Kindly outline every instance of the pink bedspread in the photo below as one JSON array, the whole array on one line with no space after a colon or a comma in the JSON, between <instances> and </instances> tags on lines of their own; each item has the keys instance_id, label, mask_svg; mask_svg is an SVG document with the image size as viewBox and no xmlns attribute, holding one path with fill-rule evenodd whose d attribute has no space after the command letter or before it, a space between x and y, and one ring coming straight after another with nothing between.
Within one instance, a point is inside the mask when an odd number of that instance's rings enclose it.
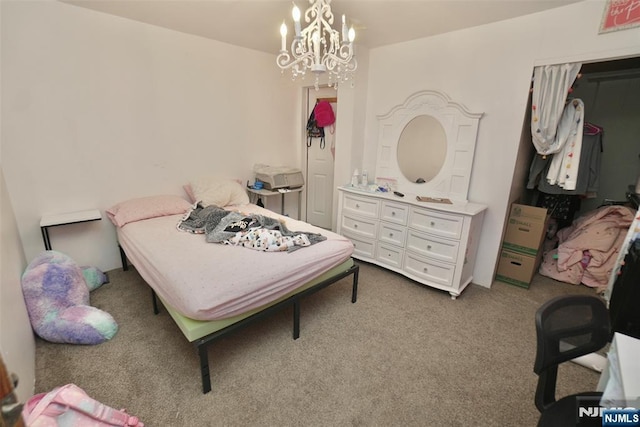
<instances>
[{"instance_id":1,"label":"pink bedspread","mask_svg":"<svg viewBox=\"0 0 640 427\"><path fill-rule=\"evenodd\" d=\"M571 226L561 229L557 235L559 242L558 248L545 253L539 271L543 275L561 281L573 284L578 284L582 283L587 286L596 288L600 291L606 288L611 273L614 268L618 253L623 243L627 231L633 220L635 212L630 208L623 206L605 206L590 212L576 219Z\"/></svg>"},{"instance_id":2,"label":"pink bedspread","mask_svg":"<svg viewBox=\"0 0 640 427\"><path fill-rule=\"evenodd\" d=\"M279 215L255 205L243 205L232 208L240 212L261 214L283 219L290 230L294 231L322 233L328 240L290 252L267 252L216 243L206 243L204 235L189 233L177 230L176 225L183 215L173 215L139 221L127 224L117 230L119 242L124 249L129 259L144 279L164 301L185 316L199 320L217 320L237 315L272 302L349 258L353 251L353 244L347 239L335 233L315 227L307 223Z\"/></svg>"}]
</instances>

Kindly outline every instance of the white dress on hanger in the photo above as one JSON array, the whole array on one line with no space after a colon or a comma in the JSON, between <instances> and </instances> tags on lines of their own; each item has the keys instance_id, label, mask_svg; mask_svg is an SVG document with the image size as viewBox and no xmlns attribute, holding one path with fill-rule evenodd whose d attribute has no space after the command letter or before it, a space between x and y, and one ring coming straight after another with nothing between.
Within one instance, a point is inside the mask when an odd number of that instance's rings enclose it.
<instances>
[{"instance_id":1,"label":"white dress on hanger","mask_svg":"<svg viewBox=\"0 0 640 427\"><path fill-rule=\"evenodd\" d=\"M566 106L558 126L556 138L562 148L560 152L554 154L546 177L549 184L553 185L557 185L567 190L576 190L581 154L583 133L584 117L584 105L582 100L577 98L570 101Z\"/></svg>"},{"instance_id":2,"label":"white dress on hanger","mask_svg":"<svg viewBox=\"0 0 640 427\"><path fill-rule=\"evenodd\" d=\"M577 76L582 64L578 63L570 63L554 65L538 66L534 68L532 100L531 123L532 141L538 153L542 155L554 154L562 149L564 141L557 138L558 127L565 108L568 92Z\"/></svg>"}]
</instances>

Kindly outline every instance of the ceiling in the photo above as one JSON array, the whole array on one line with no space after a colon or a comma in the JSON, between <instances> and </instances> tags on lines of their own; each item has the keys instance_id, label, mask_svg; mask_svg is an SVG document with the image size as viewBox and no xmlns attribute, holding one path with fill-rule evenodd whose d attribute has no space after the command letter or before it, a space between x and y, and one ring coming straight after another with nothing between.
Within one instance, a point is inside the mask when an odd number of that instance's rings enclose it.
<instances>
[{"instance_id":1,"label":"ceiling","mask_svg":"<svg viewBox=\"0 0 640 427\"><path fill-rule=\"evenodd\" d=\"M260 51L276 54L280 46L279 28L284 19L292 33L291 0L60 0L66 3L215 40ZM348 21L356 30L356 44L370 48L374 48L508 19L570 4L581 0L335 0L331 5L336 21L333 28L338 28L341 14L346 14ZM303 13L308 4L306 0L296 0Z\"/></svg>"}]
</instances>

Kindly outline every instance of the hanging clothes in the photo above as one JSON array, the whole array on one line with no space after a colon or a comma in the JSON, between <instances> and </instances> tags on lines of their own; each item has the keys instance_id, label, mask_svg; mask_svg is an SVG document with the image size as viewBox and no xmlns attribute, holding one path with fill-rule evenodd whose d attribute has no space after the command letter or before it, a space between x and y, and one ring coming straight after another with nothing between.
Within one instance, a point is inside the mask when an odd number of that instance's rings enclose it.
<instances>
[{"instance_id":1,"label":"hanging clothes","mask_svg":"<svg viewBox=\"0 0 640 427\"><path fill-rule=\"evenodd\" d=\"M547 175L547 181L552 185L556 184L567 190L575 190L577 182L582 144L584 115L584 105L581 99L573 99L566 107L558 127L557 135L559 140L563 140L564 142L559 152L553 156Z\"/></svg>"},{"instance_id":2,"label":"hanging clothes","mask_svg":"<svg viewBox=\"0 0 640 427\"><path fill-rule=\"evenodd\" d=\"M583 130L582 146L579 163L580 164L575 189L569 190L557 185L549 183L546 178L552 159L556 155L548 156L544 156L539 154L535 154L530 167L527 185L527 189L533 189L537 188L540 192L548 194L556 194L579 195L589 198L596 197L599 186L599 179L603 149L603 142L604 130L599 126L589 123L585 123Z\"/></svg>"},{"instance_id":3,"label":"hanging clothes","mask_svg":"<svg viewBox=\"0 0 640 427\"><path fill-rule=\"evenodd\" d=\"M558 125L562 116L569 91L578 74L582 64L578 63L563 64L534 67L531 120L531 127L532 141L538 153L545 155L557 153L561 150L566 140L557 138Z\"/></svg>"}]
</instances>

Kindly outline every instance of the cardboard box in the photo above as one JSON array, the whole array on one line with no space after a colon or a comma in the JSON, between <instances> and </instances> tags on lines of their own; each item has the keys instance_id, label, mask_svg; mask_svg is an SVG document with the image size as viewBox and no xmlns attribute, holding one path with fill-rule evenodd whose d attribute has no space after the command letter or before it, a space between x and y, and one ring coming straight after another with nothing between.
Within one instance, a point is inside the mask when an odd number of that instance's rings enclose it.
<instances>
[{"instance_id":1,"label":"cardboard box","mask_svg":"<svg viewBox=\"0 0 640 427\"><path fill-rule=\"evenodd\" d=\"M503 241L503 248L535 257L538 253L546 234L548 222L547 209L519 204L512 204L511 211L507 223L506 231Z\"/></svg>"},{"instance_id":2,"label":"cardboard box","mask_svg":"<svg viewBox=\"0 0 640 427\"><path fill-rule=\"evenodd\" d=\"M541 252L536 256L531 256L509 250L503 247L501 252L495 279L499 281L525 288L529 288L531 282L539 267L542 256Z\"/></svg>"}]
</instances>

